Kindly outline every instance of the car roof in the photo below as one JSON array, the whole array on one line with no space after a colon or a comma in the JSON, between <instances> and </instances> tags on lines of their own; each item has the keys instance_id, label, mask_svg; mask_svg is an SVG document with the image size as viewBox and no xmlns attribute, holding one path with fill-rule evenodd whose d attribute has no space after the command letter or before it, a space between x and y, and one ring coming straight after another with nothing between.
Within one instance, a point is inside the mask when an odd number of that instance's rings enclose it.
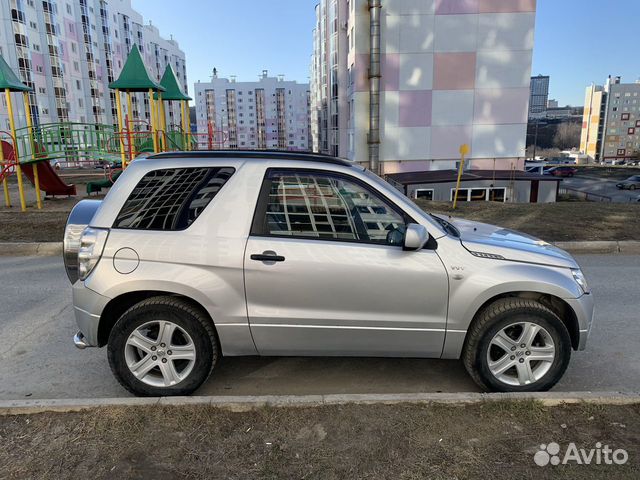
<instances>
[{"instance_id":1,"label":"car roof","mask_svg":"<svg viewBox=\"0 0 640 480\"><path fill-rule=\"evenodd\" d=\"M157 159L188 158L207 159L254 159L277 160L305 161L326 163L350 167L356 165L354 162L336 157L317 153L274 150L208 150L204 151L181 151L161 153L145 157L150 160Z\"/></svg>"}]
</instances>

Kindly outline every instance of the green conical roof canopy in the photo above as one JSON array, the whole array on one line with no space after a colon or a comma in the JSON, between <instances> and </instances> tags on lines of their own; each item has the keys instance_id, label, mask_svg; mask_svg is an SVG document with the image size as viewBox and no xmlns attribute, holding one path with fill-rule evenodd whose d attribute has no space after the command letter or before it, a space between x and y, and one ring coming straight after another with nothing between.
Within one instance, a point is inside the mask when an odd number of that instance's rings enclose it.
<instances>
[{"instance_id":1,"label":"green conical roof canopy","mask_svg":"<svg viewBox=\"0 0 640 480\"><path fill-rule=\"evenodd\" d=\"M150 89L158 91L164 91L164 88L152 80L144 64L139 49L134 43L127 59L118 79L109 85L110 89L128 90L134 92L145 92Z\"/></svg>"},{"instance_id":2,"label":"green conical roof canopy","mask_svg":"<svg viewBox=\"0 0 640 480\"><path fill-rule=\"evenodd\" d=\"M15 92L20 91L32 91L32 88L25 85L21 82L17 76L11 69L2 56L0 54L0 90L5 91L3 90L8 89Z\"/></svg>"},{"instance_id":3,"label":"green conical roof canopy","mask_svg":"<svg viewBox=\"0 0 640 480\"><path fill-rule=\"evenodd\" d=\"M163 101L182 100L192 100L189 96L185 95L181 90L175 74L171 65L167 65L162 78L160 84L165 89L162 93L162 97ZM157 92L154 96L157 101L158 97Z\"/></svg>"}]
</instances>

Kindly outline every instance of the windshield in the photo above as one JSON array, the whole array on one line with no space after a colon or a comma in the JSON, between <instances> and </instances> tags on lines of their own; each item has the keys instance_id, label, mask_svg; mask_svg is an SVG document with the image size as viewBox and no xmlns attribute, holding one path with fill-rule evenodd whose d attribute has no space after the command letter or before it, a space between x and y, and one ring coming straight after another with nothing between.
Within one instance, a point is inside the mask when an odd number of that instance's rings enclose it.
<instances>
[{"instance_id":1,"label":"windshield","mask_svg":"<svg viewBox=\"0 0 640 480\"><path fill-rule=\"evenodd\" d=\"M438 216L431 213L427 214L442 226L446 233L456 238L460 238L460 233L458 229L452 224L446 220Z\"/></svg>"},{"instance_id":2,"label":"windshield","mask_svg":"<svg viewBox=\"0 0 640 480\"><path fill-rule=\"evenodd\" d=\"M403 185L399 184L396 186L367 169L364 169L363 173L373 182L390 195L392 193L398 195L397 201L404 200L409 200L410 204L414 206L421 213L423 217L435 223L443 229L443 233L450 233L446 226L442 223L442 219L439 219L433 215L420 209L412 200L407 197L401 189ZM454 229L456 227L450 226ZM446 220L445 222L450 225Z\"/></svg>"}]
</instances>

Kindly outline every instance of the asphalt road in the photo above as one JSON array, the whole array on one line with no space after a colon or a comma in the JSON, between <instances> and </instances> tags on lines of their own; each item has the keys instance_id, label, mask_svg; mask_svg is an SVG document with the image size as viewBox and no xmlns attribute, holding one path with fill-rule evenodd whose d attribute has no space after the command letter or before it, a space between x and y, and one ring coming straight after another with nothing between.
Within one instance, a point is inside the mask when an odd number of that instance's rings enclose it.
<instances>
[{"instance_id":1,"label":"asphalt road","mask_svg":"<svg viewBox=\"0 0 640 480\"><path fill-rule=\"evenodd\" d=\"M564 178L561 185L573 189L595 194L611 197L613 202L618 203L626 203L637 200L640 195L640 190L619 190L616 185L621 179L610 179L594 177L584 177L579 176L571 178Z\"/></svg>"},{"instance_id":2,"label":"asphalt road","mask_svg":"<svg viewBox=\"0 0 640 480\"><path fill-rule=\"evenodd\" d=\"M60 258L0 258L2 285L0 300L0 399L117 397L128 395L111 375L104 349L77 350L70 337L77 331L70 302L70 289ZM251 358L225 358L219 368L198 393L212 395L452 392L478 391L459 361L410 359L318 358ZM640 256L595 255L578 257L592 286L597 303L596 321L587 351L573 353L571 364L562 381L556 387L556 391L640 391L640 296L638 290L640 275Z\"/></svg>"}]
</instances>

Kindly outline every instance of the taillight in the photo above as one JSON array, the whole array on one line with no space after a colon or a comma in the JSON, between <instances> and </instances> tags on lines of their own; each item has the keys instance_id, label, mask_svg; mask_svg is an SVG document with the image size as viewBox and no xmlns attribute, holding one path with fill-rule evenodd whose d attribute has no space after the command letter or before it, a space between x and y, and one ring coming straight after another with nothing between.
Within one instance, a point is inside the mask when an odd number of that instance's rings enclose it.
<instances>
[{"instance_id":1,"label":"taillight","mask_svg":"<svg viewBox=\"0 0 640 480\"><path fill-rule=\"evenodd\" d=\"M87 227L84 230L80 239L80 247L78 251L78 279L85 280L98 263L102 255L105 246L109 231L108 229L104 229L92 227Z\"/></svg>"}]
</instances>

